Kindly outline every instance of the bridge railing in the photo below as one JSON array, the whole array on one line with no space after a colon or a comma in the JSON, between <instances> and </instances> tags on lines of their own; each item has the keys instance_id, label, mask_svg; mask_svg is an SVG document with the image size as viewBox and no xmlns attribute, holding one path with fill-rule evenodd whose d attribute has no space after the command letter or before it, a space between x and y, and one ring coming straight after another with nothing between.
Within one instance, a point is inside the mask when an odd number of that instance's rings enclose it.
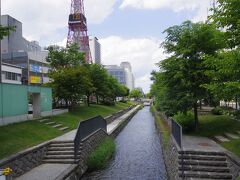
<instances>
[{"instance_id":1,"label":"bridge railing","mask_svg":"<svg viewBox=\"0 0 240 180\"><path fill-rule=\"evenodd\" d=\"M83 121L80 122L78 127L76 135L74 141L74 154L76 159L79 149L80 145L83 139L84 139L96 131L100 129L105 130L103 131L107 132L107 123L105 119L101 116L98 116L91 118L87 120Z\"/></svg>"}]
</instances>

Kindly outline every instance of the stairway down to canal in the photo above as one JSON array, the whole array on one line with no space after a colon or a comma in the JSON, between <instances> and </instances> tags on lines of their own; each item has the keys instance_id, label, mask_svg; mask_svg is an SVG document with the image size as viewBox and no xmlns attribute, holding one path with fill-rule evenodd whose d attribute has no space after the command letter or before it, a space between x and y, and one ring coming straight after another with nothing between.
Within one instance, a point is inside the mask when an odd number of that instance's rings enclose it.
<instances>
[{"instance_id":1,"label":"stairway down to canal","mask_svg":"<svg viewBox=\"0 0 240 180\"><path fill-rule=\"evenodd\" d=\"M150 111L149 107L145 107L136 114L128 124L121 132L116 139L116 152L112 160L108 165L106 169L101 171L90 173L92 174L87 174L81 179L87 180L98 179L109 180L130 179L145 180L149 179L154 180L163 180L167 179L165 167L164 162L162 155L161 146L159 136L155 126L154 119Z\"/></svg>"}]
</instances>

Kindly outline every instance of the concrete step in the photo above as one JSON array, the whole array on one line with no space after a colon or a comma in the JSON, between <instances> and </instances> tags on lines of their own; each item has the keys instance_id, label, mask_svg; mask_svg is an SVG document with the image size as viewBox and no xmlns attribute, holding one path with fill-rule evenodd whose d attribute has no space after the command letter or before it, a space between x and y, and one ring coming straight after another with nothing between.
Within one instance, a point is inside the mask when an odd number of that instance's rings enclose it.
<instances>
[{"instance_id":1,"label":"concrete step","mask_svg":"<svg viewBox=\"0 0 240 180\"><path fill-rule=\"evenodd\" d=\"M51 122L53 121L45 123L47 125L52 125L57 123L55 122Z\"/></svg>"},{"instance_id":2,"label":"concrete step","mask_svg":"<svg viewBox=\"0 0 240 180\"><path fill-rule=\"evenodd\" d=\"M74 155L74 151L49 151L45 154L48 155ZM80 150L79 153L80 155Z\"/></svg>"},{"instance_id":3,"label":"concrete step","mask_svg":"<svg viewBox=\"0 0 240 180\"><path fill-rule=\"evenodd\" d=\"M59 159L61 160L57 159L58 160L54 159L46 159L42 161L42 163L57 164L76 164L80 161L79 160L75 161L74 159Z\"/></svg>"},{"instance_id":4,"label":"concrete step","mask_svg":"<svg viewBox=\"0 0 240 180\"><path fill-rule=\"evenodd\" d=\"M75 159L74 155L48 155L43 158L45 159ZM81 157L79 156L77 156L77 159Z\"/></svg>"},{"instance_id":5,"label":"concrete step","mask_svg":"<svg viewBox=\"0 0 240 180\"><path fill-rule=\"evenodd\" d=\"M50 147L49 146L48 151L73 151L74 149L74 147Z\"/></svg>"},{"instance_id":6,"label":"concrete step","mask_svg":"<svg viewBox=\"0 0 240 180\"><path fill-rule=\"evenodd\" d=\"M235 134L230 133L226 133L224 134L227 138L232 139L239 139L239 136Z\"/></svg>"},{"instance_id":7,"label":"concrete step","mask_svg":"<svg viewBox=\"0 0 240 180\"><path fill-rule=\"evenodd\" d=\"M63 127L58 129L61 131L64 131L70 128L66 127Z\"/></svg>"},{"instance_id":8,"label":"concrete step","mask_svg":"<svg viewBox=\"0 0 240 180\"><path fill-rule=\"evenodd\" d=\"M58 128L62 126L62 124L57 124L51 127L55 128Z\"/></svg>"},{"instance_id":9,"label":"concrete step","mask_svg":"<svg viewBox=\"0 0 240 180\"><path fill-rule=\"evenodd\" d=\"M202 155L217 156L225 156L225 153L223 152L215 152L201 151L181 151L177 152L180 154L191 155Z\"/></svg>"},{"instance_id":10,"label":"concrete step","mask_svg":"<svg viewBox=\"0 0 240 180\"><path fill-rule=\"evenodd\" d=\"M179 166L179 170L182 171L182 170L187 171L191 171L206 172L212 172L225 173L229 173L230 171L231 170L227 167L219 167L203 166L182 166L184 167Z\"/></svg>"},{"instance_id":11,"label":"concrete step","mask_svg":"<svg viewBox=\"0 0 240 180\"><path fill-rule=\"evenodd\" d=\"M201 160L216 161L226 161L226 157L222 156L218 156L202 155L191 155L187 154L189 155L179 155L179 159L182 160L180 159L191 160Z\"/></svg>"},{"instance_id":12,"label":"concrete step","mask_svg":"<svg viewBox=\"0 0 240 180\"><path fill-rule=\"evenodd\" d=\"M74 143L54 143L50 144L50 147L73 147L74 145Z\"/></svg>"},{"instance_id":13,"label":"concrete step","mask_svg":"<svg viewBox=\"0 0 240 180\"><path fill-rule=\"evenodd\" d=\"M204 161L200 160L202 161L198 160L185 160L177 162L180 164L178 165L188 165L203 166L207 166L222 167L226 167L228 166L227 162L221 161Z\"/></svg>"},{"instance_id":14,"label":"concrete step","mask_svg":"<svg viewBox=\"0 0 240 180\"><path fill-rule=\"evenodd\" d=\"M180 177L193 178L197 178L212 179L232 179L232 175L228 173L210 173L208 172L206 173L194 171L195 172L189 171L188 172L184 172L182 177L182 173L180 172L179 171L179 175Z\"/></svg>"}]
</instances>

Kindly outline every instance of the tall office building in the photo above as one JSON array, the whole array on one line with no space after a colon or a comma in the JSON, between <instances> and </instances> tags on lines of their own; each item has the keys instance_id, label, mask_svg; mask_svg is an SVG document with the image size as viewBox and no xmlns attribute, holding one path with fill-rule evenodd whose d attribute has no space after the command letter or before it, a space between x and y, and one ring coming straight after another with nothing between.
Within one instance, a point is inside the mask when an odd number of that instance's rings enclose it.
<instances>
[{"instance_id":1,"label":"tall office building","mask_svg":"<svg viewBox=\"0 0 240 180\"><path fill-rule=\"evenodd\" d=\"M89 42L90 48L92 59L92 63L97 64L101 64L101 45L96 37L90 36L89 38Z\"/></svg>"},{"instance_id":2,"label":"tall office building","mask_svg":"<svg viewBox=\"0 0 240 180\"><path fill-rule=\"evenodd\" d=\"M134 76L133 76L131 64L128 62L123 62L119 65L124 68L125 71L126 85L130 90L130 91L133 90L135 85L134 84Z\"/></svg>"},{"instance_id":3,"label":"tall office building","mask_svg":"<svg viewBox=\"0 0 240 180\"><path fill-rule=\"evenodd\" d=\"M105 67L110 75L111 75L118 80L119 83L124 85L130 89L131 92L134 88L134 76L133 76L131 64L128 62L122 62L120 66L114 65L109 65L105 66Z\"/></svg>"},{"instance_id":4,"label":"tall office building","mask_svg":"<svg viewBox=\"0 0 240 180\"><path fill-rule=\"evenodd\" d=\"M37 41L28 41L23 37L22 28L22 23L14 18L8 15L2 15L1 18L3 26L14 26L16 30L10 33L10 35L4 38L1 43L2 47L1 51L2 55L2 61L8 64L15 65L15 67L22 67L21 82L24 84L30 84L39 85L43 83L49 82L48 73L49 68L48 67L48 62L46 62L46 58L48 54L48 51L42 51L40 46ZM10 73L14 74L13 69L15 68L11 67L11 73L5 72L6 73L1 75L8 78ZM16 70L15 74L19 75L17 79L13 76L12 80L18 80L20 73Z\"/></svg>"},{"instance_id":5,"label":"tall office building","mask_svg":"<svg viewBox=\"0 0 240 180\"><path fill-rule=\"evenodd\" d=\"M41 51L41 47L37 41L28 41L23 37L22 28L22 23L14 18L8 15L2 15L1 18L1 22L3 26L12 26L16 28L15 31L11 32L9 36L5 37L1 42L2 46L1 52L4 53L21 52L40 51Z\"/></svg>"}]
</instances>

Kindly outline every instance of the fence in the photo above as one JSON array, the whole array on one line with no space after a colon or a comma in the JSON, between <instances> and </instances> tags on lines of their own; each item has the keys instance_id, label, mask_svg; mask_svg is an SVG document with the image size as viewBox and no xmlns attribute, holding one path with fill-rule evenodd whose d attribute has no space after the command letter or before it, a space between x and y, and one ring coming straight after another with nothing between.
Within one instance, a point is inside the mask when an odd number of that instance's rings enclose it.
<instances>
[{"instance_id":1,"label":"fence","mask_svg":"<svg viewBox=\"0 0 240 180\"><path fill-rule=\"evenodd\" d=\"M182 126L178 124L175 120L171 119L171 124L172 124L171 126L172 130L172 134L179 147L182 148Z\"/></svg>"},{"instance_id":2,"label":"fence","mask_svg":"<svg viewBox=\"0 0 240 180\"><path fill-rule=\"evenodd\" d=\"M107 129L107 125L106 121L103 117L99 116L98 116L91 118L87 120L80 122L74 141L74 151L75 157L77 156L79 149L79 148L81 141L96 131L100 129L104 130L106 133Z\"/></svg>"},{"instance_id":3,"label":"fence","mask_svg":"<svg viewBox=\"0 0 240 180\"><path fill-rule=\"evenodd\" d=\"M171 129L171 133L173 136L175 140L179 147L180 148L182 148L182 126L177 123L176 121L171 118L167 117L167 115L161 112L158 112L158 113L162 119L166 122Z\"/></svg>"}]
</instances>

